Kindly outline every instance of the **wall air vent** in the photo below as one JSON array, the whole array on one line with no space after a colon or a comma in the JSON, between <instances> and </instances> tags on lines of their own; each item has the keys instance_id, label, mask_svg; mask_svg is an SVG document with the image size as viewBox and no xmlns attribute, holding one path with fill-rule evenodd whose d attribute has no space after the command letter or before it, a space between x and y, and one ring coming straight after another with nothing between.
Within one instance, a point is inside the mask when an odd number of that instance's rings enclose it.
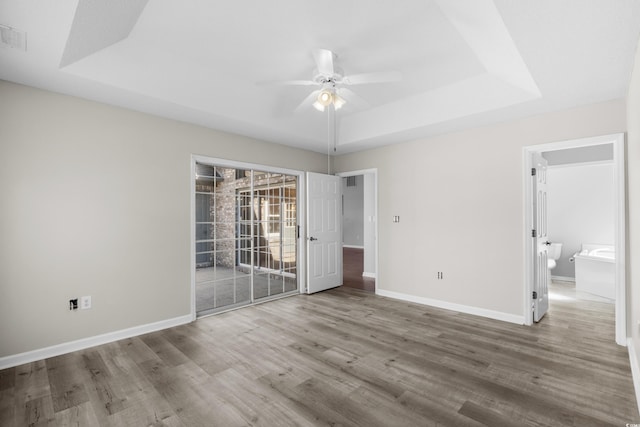
<instances>
[{"instance_id":1,"label":"wall air vent","mask_svg":"<svg viewBox=\"0 0 640 427\"><path fill-rule=\"evenodd\" d=\"M19 49L25 51L27 50L27 36L26 32L20 31L14 28L4 25L0 25L0 46L1 46Z\"/></svg>"}]
</instances>

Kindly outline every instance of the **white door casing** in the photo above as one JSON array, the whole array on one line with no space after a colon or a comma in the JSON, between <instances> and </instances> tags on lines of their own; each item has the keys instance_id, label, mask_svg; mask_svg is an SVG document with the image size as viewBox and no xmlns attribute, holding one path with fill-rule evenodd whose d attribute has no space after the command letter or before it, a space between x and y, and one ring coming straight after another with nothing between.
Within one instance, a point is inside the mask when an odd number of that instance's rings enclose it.
<instances>
[{"instance_id":1,"label":"white door casing","mask_svg":"<svg viewBox=\"0 0 640 427\"><path fill-rule=\"evenodd\" d=\"M533 318L534 322L539 322L548 310L549 306L549 293L548 286L550 278L548 266L548 247L549 243L547 233L547 160L542 157L540 153L534 153L532 161L533 201L532 223L534 227L532 231L533 259L533 271L534 275L532 300Z\"/></svg>"},{"instance_id":2,"label":"white door casing","mask_svg":"<svg viewBox=\"0 0 640 427\"><path fill-rule=\"evenodd\" d=\"M532 243L531 231L534 226L532 221L533 187L534 182L531 178L531 170L535 165L532 154L537 153L608 144L613 144L615 172L614 176L615 190L615 213L616 287L615 314L615 339L617 344L624 346L628 345L627 334L626 262L627 246L626 220L625 157L625 135L620 133L554 142L523 147L523 175L524 208L525 218L523 232L525 236L525 257L523 305L525 315L524 324L530 326L533 322L533 316L531 316L532 302L531 294L535 286L533 282L534 270L534 253L536 249Z\"/></svg>"},{"instance_id":3,"label":"white door casing","mask_svg":"<svg viewBox=\"0 0 640 427\"><path fill-rule=\"evenodd\" d=\"M342 285L342 225L341 216L342 190L341 177L308 172L307 177L307 275L307 293L314 293Z\"/></svg>"}]
</instances>

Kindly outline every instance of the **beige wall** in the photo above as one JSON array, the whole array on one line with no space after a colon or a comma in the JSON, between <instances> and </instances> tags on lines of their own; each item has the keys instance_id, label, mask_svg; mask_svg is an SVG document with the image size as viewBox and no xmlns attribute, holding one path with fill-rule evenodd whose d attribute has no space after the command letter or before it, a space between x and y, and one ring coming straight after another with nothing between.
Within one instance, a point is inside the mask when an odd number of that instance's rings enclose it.
<instances>
[{"instance_id":1,"label":"beige wall","mask_svg":"<svg viewBox=\"0 0 640 427\"><path fill-rule=\"evenodd\" d=\"M628 333L631 337L635 350L635 355L640 357L640 332L639 328L640 316L640 51L637 51L627 102L627 118L628 124L627 147L627 160L628 182L627 186L628 202L628 230L629 238L628 243L629 251L627 259L628 289L627 302L630 311L630 319Z\"/></svg>"},{"instance_id":2,"label":"beige wall","mask_svg":"<svg viewBox=\"0 0 640 427\"><path fill-rule=\"evenodd\" d=\"M189 162L191 153L247 162L321 172L326 168L326 156L308 152L0 81L0 262L0 357L186 315L190 308ZM522 146L626 131L625 101L615 101L337 157L336 171L379 169L379 260L378 283L380 289L523 316L523 236ZM640 211L640 202L632 195L640 191L639 173L632 173L640 164L640 74L637 66L629 98L629 180L630 210ZM67 299L84 295L93 296L93 309L69 313ZM640 236L632 214L630 226L632 255ZM630 302L640 286L633 276ZM640 268L637 261L629 263L631 274ZM400 223L392 224L392 215L400 215ZM444 271L444 280L437 280L436 271Z\"/></svg>"},{"instance_id":3,"label":"beige wall","mask_svg":"<svg viewBox=\"0 0 640 427\"><path fill-rule=\"evenodd\" d=\"M183 123L0 81L0 357L186 315L190 313L190 154L195 154L293 169L322 172L326 167L326 156L242 137ZM93 309L68 311L68 299L84 295L92 295Z\"/></svg>"},{"instance_id":4,"label":"beige wall","mask_svg":"<svg viewBox=\"0 0 640 427\"><path fill-rule=\"evenodd\" d=\"M379 256L378 289L426 298L519 316L523 316L524 245L525 241L523 203L523 146L622 132L626 130L625 104L622 99L472 130L394 145L338 157L335 164L337 172L374 168L379 169ZM437 280L437 271L444 271L444 280ZM400 223L392 223L393 215L400 215Z\"/></svg>"}]
</instances>

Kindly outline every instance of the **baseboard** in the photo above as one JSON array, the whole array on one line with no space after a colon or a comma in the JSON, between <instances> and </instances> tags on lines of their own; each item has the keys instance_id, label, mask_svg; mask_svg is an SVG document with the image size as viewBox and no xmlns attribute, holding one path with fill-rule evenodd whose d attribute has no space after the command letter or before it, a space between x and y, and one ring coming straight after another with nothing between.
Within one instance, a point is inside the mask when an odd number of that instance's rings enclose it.
<instances>
[{"instance_id":1,"label":"baseboard","mask_svg":"<svg viewBox=\"0 0 640 427\"><path fill-rule=\"evenodd\" d=\"M192 321L192 315L183 316L117 331L73 341L9 356L0 357L0 370L72 352L116 341L184 324L188 323Z\"/></svg>"},{"instance_id":2,"label":"baseboard","mask_svg":"<svg viewBox=\"0 0 640 427\"><path fill-rule=\"evenodd\" d=\"M464 313L493 319L522 325L524 324L524 317L522 316L506 313L475 307L452 303L444 301L421 297L395 292L377 289L376 294L387 297L396 299L440 308Z\"/></svg>"},{"instance_id":3,"label":"baseboard","mask_svg":"<svg viewBox=\"0 0 640 427\"><path fill-rule=\"evenodd\" d=\"M640 414L640 363L635 348L632 338L627 338L627 346L630 362L632 377L636 398L636 402L638 406L638 410Z\"/></svg>"},{"instance_id":4,"label":"baseboard","mask_svg":"<svg viewBox=\"0 0 640 427\"><path fill-rule=\"evenodd\" d=\"M377 274L369 272L364 272L363 271L362 276L366 278L371 278L375 279Z\"/></svg>"},{"instance_id":5,"label":"baseboard","mask_svg":"<svg viewBox=\"0 0 640 427\"><path fill-rule=\"evenodd\" d=\"M364 249L364 246L355 245L351 245L343 244L342 247L345 248L360 249Z\"/></svg>"},{"instance_id":6,"label":"baseboard","mask_svg":"<svg viewBox=\"0 0 640 427\"><path fill-rule=\"evenodd\" d=\"M575 282L575 277L557 276L552 275L551 278L552 280L568 282Z\"/></svg>"}]
</instances>

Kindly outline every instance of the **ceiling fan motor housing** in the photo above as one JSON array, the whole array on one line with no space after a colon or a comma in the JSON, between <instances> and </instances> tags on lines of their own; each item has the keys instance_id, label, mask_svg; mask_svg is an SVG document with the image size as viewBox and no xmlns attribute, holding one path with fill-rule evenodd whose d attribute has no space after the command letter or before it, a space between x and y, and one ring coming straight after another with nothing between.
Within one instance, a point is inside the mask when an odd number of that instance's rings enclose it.
<instances>
[{"instance_id":1,"label":"ceiling fan motor housing","mask_svg":"<svg viewBox=\"0 0 640 427\"><path fill-rule=\"evenodd\" d=\"M333 85L339 84L343 81L344 73L342 69L338 67L334 67L334 71L332 74L322 73L318 71L320 70L314 69L313 75L315 76L311 79L318 84L323 85L329 83Z\"/></svg>"}]
</instances>

